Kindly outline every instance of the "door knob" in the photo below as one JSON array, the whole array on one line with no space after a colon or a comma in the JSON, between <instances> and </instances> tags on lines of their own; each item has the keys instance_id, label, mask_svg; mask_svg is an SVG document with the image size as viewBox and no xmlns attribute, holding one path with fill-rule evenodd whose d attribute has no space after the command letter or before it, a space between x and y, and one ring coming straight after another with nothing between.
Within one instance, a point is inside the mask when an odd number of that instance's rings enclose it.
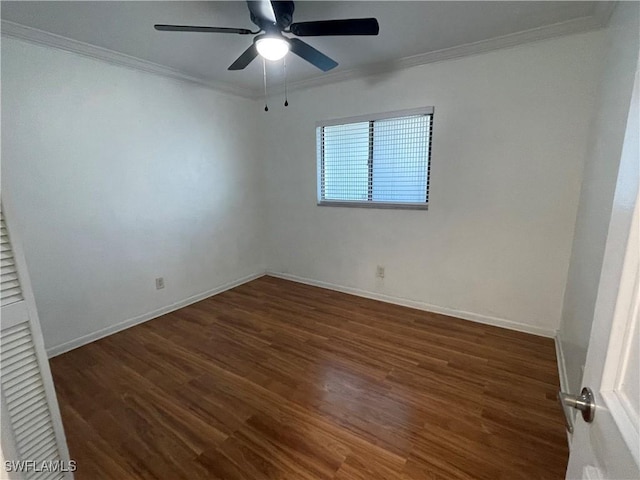
<instances>
[{"instance_id":1,"label":"door knob","mask_svg":"<svg viewBox=\"0 0 640 480\"><path fill-rule=\"evenodd\" d=\"M569 421L568 414L564 406L572 408L580 411L585 422L590 423L593 421L595 414L596 408L594 396L592 390L585 386L582 390L580 395L573 395L560 391L558 394L558 398L565 411L565 416L567 416L567 429L572 433L573 429Z\"/></svg>"}]
</instances>

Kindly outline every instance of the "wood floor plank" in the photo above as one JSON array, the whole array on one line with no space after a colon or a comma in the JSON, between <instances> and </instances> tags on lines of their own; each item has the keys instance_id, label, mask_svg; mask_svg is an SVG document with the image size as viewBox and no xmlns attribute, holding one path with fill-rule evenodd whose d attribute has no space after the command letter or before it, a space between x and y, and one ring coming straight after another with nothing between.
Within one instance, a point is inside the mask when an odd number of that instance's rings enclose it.
<instances>
[{"instance_id":1,"label":"wood floor plank","mask_svg":"<svg viewBox=\"0 0 640 480\"><path fill-rule=\"evenodd\" d=\"M51 366L72 458L78 462L77 479L170 479L271 480L474 480L563 479L568 455L562 414L555 400L558 384L553 340L268 277L262 278L51 359Z\"/></svg>"}]
</instances>

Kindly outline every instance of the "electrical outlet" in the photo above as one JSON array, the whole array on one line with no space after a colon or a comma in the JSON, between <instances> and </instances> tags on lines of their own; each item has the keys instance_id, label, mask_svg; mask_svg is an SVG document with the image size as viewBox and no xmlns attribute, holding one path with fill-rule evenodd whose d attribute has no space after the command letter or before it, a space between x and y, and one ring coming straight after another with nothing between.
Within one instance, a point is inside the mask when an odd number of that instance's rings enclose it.
<instances>
[{"instance_id":1,"label":"electrical outlet","mask_svg":"<svg viewBox=\"0 0 640 480\"><path fill-rule=\"evenodd\" d=\"M378 265L376 269L376 277L383 279L385 275L385 267L380 265Z\"/></svg>"},{"instance_id":2,"label":"electrical outlet","mask_svg":"<svg viewBox=\"0 0 640 480\"><path fill-rule=\"evenodd\" d=\"M165 286L163 277L158 277L160 278L156 278L155 281L156 289L163 289Z\"/></svg>"}]
</instances>

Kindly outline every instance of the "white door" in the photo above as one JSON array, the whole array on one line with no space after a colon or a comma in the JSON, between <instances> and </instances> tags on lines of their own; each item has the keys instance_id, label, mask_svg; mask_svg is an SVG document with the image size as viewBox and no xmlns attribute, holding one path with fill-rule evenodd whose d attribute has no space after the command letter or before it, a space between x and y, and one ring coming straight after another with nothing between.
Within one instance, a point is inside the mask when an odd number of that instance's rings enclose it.
<instances>
[{"instance_id":1,"label":"white door","mask_svg":"<svg viewBox=\"0 0 640 480\"><path fill-rule=\"evenodd\" d=\"M0 458L4 461L0 467L0 479L72 480L75 463L70 460L53 383L45 350L37 313L20 241L14 230L7 228L6 215L6 198L0 212L0 422Z\"/></svg>"},{"instance_id":2,"label":"white door","mask_svg":"<svg viewBox=\"0 0 640 480\"><path fill-rule=\"evenodd\" d=\"M640 479L640 446L639 437L640 387L639 303L640 299L640 204L638 187L640 174L639 76L637 71L626 129L611 219L606 246L582 386L592 388L595 397L596 409L592 424L584 422L581 415L577 415L566 479L604 479L609 480Z\"/></svg>"}]
</instances>

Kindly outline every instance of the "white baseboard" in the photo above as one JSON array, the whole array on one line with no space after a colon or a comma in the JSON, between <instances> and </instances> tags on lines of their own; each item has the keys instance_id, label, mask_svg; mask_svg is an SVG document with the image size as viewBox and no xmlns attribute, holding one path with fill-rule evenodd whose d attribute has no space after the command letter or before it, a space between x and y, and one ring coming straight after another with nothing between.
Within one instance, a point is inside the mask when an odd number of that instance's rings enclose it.
<instances>
[{"instance_id":1,"label":"white baseboard","mask_svg":"<svg viewBox=\"0 0 640 480\"><path fill-rule=\"evenodd\" d=\"M362 297L413 308L425 311L451 316L480 323L550 338L555 338L556 334L555 330L537 327L505 319L433 305L428 303L359 289L301 277L295 275L270 271L267 271L267 275L309 285L315 286L350 294Z\"/></svg>"},{"instance_id":2,"label":"white baseboard","mask_svg":"<svg viewBox=\"0 0 640 480\"><path fill-rule=\"evenodd\" d=\"M476 322L556 339L556 347L561 387L566 390L566 373L561 348L556 336L556 331L533 326L499 318L434 305L423 302L408 299L359 289L277 272L267 271L266 275L363 297L426 311L455 317ZM224 284L208 291L200 293L156 310L140 315L47 349L47 354L49 358L56 356L130 327L158 317L238 286L264 276L266 272L258 272Z\"/></svg>"},{"instance_id":3,"label":"white baseboard","mask_svg":"<svg viewBox=\"0 0 640 480\"><path fill-rule=\"evenodd\" d=\"M215 288L195 295L156 310L131 318L110 326L61 344L47 349L47 354L49 358L56 356L133 326L150 320L179 309L238 286L264 276L265 272L258 272L224 284Z\"/></svg>"}]
</instances>

